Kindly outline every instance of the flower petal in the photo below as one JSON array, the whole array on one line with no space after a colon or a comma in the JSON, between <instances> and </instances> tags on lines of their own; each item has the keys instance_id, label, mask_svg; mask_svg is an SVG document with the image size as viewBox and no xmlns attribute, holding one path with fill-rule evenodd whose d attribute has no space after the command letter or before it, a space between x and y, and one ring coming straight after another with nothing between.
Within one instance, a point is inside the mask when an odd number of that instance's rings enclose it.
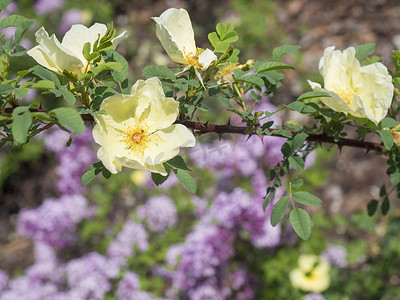
<instances>
[{"instance_id":1,"label":"flower petal","mask_svg":"<svg viewBox=\"0 0 400 300\"><path fill-rule=\"evenodd\" d=\"M168 128L160 130L153 134L152 138L155 142L145 151L144 155L145 163L151 165L155 165L163 163L171 159L179 154L179 149L185 147L193 147L195 144L195 138L189 129L187 129L184 125L178 124L174 124Z\"/></svg>"},{"instance_id":2,"label":"flower petal","mask_svg":"<svg viewBox=\"0 0 400 300\"><path fill-rule=\"evenodd\" d=\"M45 29L42 26L35 34L37 41L39 45L29 50L27 54L34 58L38 63L47 68L55 72L62 74L63 70L67 70L72 72L76 72L81 69L83 65L79 59L75 57L73 53L63 46L57 39L54 34L50 37Z\"/></svg>"},{"instance_id":3,"label":"flower petal","mask_svg":"<svg viewBox=\"0 0 400 300\"><path fill-rule=\"evenodd\" d=\"M184 54L196 54L196 48L193 29L189 15L186 10L180 9L170 8L160 15L160 17L155 17L151 18L156 22L156 34L162 45L169 56L176 62L184 64L188 64Z\"/></svg>"},{"instance_id":4,"label":"flower petal","mask_svg":"<svg viewBox=\"0 0 400 300\"><path fill-rule=\"evenodd\" d=\"M211 63L217 60L217 56L214 53L214 52L209 49L205 49L199 56L199 62L202 66L202 70L204 71L205 70L209 67Z\"/></svg>"},{"instance_id":5,"label":"flower petal","mask_svg":"<svg viewBox=\"0 0 400 300\"><path fill-rule=\"evenodd\" d=\"M104 36L107 31L107 25L96 23L89 28L81 24L77 24L73 25L69 31L65 34L61 44L65 47L69 49L77 58L79 58L83 65L86 65L87 62L83 55L82 51L85 43L89 42L92 47L97 39Z\"/></svg>"}]
</instances>

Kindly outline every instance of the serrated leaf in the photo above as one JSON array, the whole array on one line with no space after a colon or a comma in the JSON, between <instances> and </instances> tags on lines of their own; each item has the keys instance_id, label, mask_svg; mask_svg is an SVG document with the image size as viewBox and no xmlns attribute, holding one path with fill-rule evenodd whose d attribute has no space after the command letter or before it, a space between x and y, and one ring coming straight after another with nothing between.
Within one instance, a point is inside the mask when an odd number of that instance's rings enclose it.
<instances>
[{"instance_id":1,"label":"serrated leaf","mask_svg":"<svg viewBox=\"0 0 400 300\"><path fill-rule=\"evenodd\" d=\"M296 178L298 179L294 179L291 183L292 188L297 188L302 186L304 182L301 178Z\"/></svg>"},{"instance_id":2,"label":"serrated leaf","mask_svg":"<svg viewBox=\"0 0 400 300\"><path fill-rule=\"evenodd\" d=\"M2 95L6 95L10 93L14 90L14 87L10 85L3 83L1 84L0 85L0 94Z\"/></svg>"},{"instance_id":3,"label":"serrated leaf","mask_svg":"<svg viewBox=\"0 0 400 300\"><path fill-rule=\"evenodd\" d=\"M220 40L216 32L212 32L208 34L208 38L211 44L214 48L216 48L220 42Z\"/></svg>"},{"instance_id":4,"label":"serrated leaf","mask_svg":"<svg viewBox=\"0 0 400 300\"><path fill-rule=\"evenodd\" d=\"M378 205L378 201L376 200L371 200L367 205L367 211L369 216L373 216L375 213L377 209Z\"/></svg>"},{"instance_id":5,"label":"serrated leaf","mask_svg":"<svg viewBox=\"0 0 400 300\"><path fill-rule=\"evenodd\" d=\"M295 155L291 155L293 156L289 156L288 159L289 163L294 170L303 170L304 168L304 161L302 157Z\"/></svg>"},{"instance_id":6,"label":"serrated leaf","mask_svg":"<svg viewBox=\"0 0 400 300\"><path fill-rule=\"evenodd\" d=\"M29 22L30 20L23 16L14 14L15 15L11 15L5 18L0 20L0 29L6 28L9 27L18 27L24 23L25 22Z\"/></svg>"},{"instance_id":7,"label":"serrated leaf","mask_svg":"<svg viewBox=\"0 0 400 300\"><path fill-rule=\"evenodd\" d=\"M120 71L111 71L111 73L115 81L120 82L122 82L127 78L128 74L128 64L124 57L114 50L108 50L106 51L105 52L106 56L105 60L106 62L110 61L114 61L119 63L123 66L122 67Z\"/></svg>"},{"instance_id":8,"label":"serrated leaf","mask_svg":"<svg viewBox=\"0 0 400 300\"><path fill-rule=\"evenodd\" d=\"M356 58L359 60L361 60L366 57L374 53L376 43L366 43L368 44L359 45L356 50Z\"/></svg>"},{"instance_id":9,"label":"serrated leaf","mask_svg":"<svg viewBox=\"0 0 400 300\"><path fill-rule=\"evenodd\" d=\"M400 172L397 170L398 171L390 175L390 180L393 185L396 185L400 183Z\"/></svg>"},{"instance_id":10,"label":"serrated leaf","mask_svg":"<svg viewBox=\"0 0 400 300\"><path fill-rule=\"evenodd\" d=\"M297 45L283 45L273 49L272 54L272 58L275 59L279 58L284 55L291 53L298 50L301 47Z\"/></svg>"},{"instance_id":11,"label":"serrated leaf","mask_svg":"<svg viewBox=\"0 0 400 300\"><path fill-rule=\"evenodd\" d=\"M317 197L308 192L304 191L301 191L293 193L293 197L295 201L304 205L312 206L316 207L320 207L322 205L322 201Z\"/></svg>"},{"instance_id":12,"label":"serrated leaf","mask_svg":"<svg viewBox=\"0 0 400 300\"><path fill-rule=\"evenodd\" d=\"M28 29L31 28L34 23L34 21L33 20L29 20L20 24L17 28L14 35L15 41L18 45L20 43L23 36Z\"/></svg>"},{"instance_id":13,"label":"serrated leaf","mask_svg":"<svg viewBox=\"0 0 400 300\"><path fill-rule=\"evenodd\" d=\"M400 123L395 120L389 117L384 118L381 122L380 127L381 129L394 127L398 125L400 125L398 124Z\"/></svg>"},{"instance_id":14,"label":"serrated leaf","mask_svg":"<svg viewBox=\"0 0 400 300\"><path fill-rule=\"evenodd\" d=\"M291 132L287 130L283 129L277 129L273 131L273 134L276 135L285 136L283 137L291 138L292 136Z\"/></svg>"},{"instance_id":15,"label":"serrated leaf","mask_svg":"<svg viewBox=\"0 0 400 300\"><path fill-rule=\"evenodd\" d=\"M301 112L304 107L304 103L298 101L294 101L296 102L293 102L288 105L284 105L284 107L285 107L292 110L299 112Z\"/></svg>"},{"instance_id":16,"label":"serrated leaf","mask_svg":"<svg viewBox=\"0 0 400 300\"><path fill-rule=\"evenodd\" d=\"M54 109L50 112L50 114L54 114L61 125L65 127L70 128L73 130L78 134L82 134L85 130L85 126L83 121L79 113L74 110L75 109L65 107L62 107Z\"/></svg>"},{"instance_id":17,"label":"serrated leaf","mask_svg":"<svg viewBox=\"0 0 400 300\"><path fill-rule=\"evenodd\" d=\"M385 148L386 149L390 150L393 146L394 145L394 141L393 136L389 131L385 130L381 129L383 130L379 130L378 132L381 138Z\"/></svg>"},{"instance_id":18,"label":"serrated leaf","mask_svg":"<svg viewBox=\"0 0 400 300\"><path fill-rule=\"evenodd\" d=\"M274 187L270 187L271 190L268 195L265 199L264 203L263 204L263 209L265 213L265 210L271 201L272 202L274 200L276 192L276 189ZM268 192L268 189L267 190Z\"/></svg>"},{"instance_id":19,"label":"serrated leaf","mask_svg":"<svg viewBox=\"0 0 400 300\"><path fill-rule=\"evenodd\" d=\"M34 74L42 79L52 81L58 87L60 87L60 82L57 76L52 72L39 65L37 65L33 67L33 74Z\"/></svg>"},{"instance_id":20,"label":"serrated leaf","mask_svg":"<svg viewBox=\"0 0 400 300\"><path fill-rule=\"evenodd\" d=\"M380 189L379 196L381 197L385 197L383 196L387 195L386 187L387 186L383 185L382 186Z\"/></svg>"},{"instance_id":21,"label":"serrated leaf","mask_svg":"<svg viewBox=\"0 0 400 300\"><path fill-rule=\"evenodd\" d=\"M389 199L388 197L385 197L381 205L381 211L383 215L386 215L388 212L390 208L390 204Z\"/></svg>"},{"instance_id":22,"label":"serrated leaf","mask_svg":"<svg viewBox=\"0 0 400 300\"><path fill-rule=\"evenodd\" d=\"M194 194L196 193L197 189L197 185L195 181L189 173L185 171L180 169L175 169L174 172L177 178L183 187L190 192Z\"/></svg>"},{"instance_id":23,"label":"serrated leaf","mask_svg":"<svg viewBox=\"0 0 400 300\"><path fill-rule=\"evenodd\" d=\"M16 115L13 117L12 128L12 134L14 139L18 144L22 144L25 143L27 138L28 132L32 123L31 115L29 111L25 111L24 113Z\"/></svg>"},{"instance_id":24,"label":"serrated leaf","mask_svg":"<svg viewBox=\"0 0 400 300\"><path fill-rule=\"evenodd\" d=\"M300 133L295 135L292 141L292 148L294 151L297 150L301 149L304 145L304 143L308 136L308 134L304 133Z\"/></svg>"},{"instance_id":25,"label":"serrated leaf","mask_svg":"<svg viewBox=\"0 0 400 300\"><path fill-rule=\"evenodd\" d=\"M329 97L329 94L325 93L326 92L314 91L310 91L312 92L307 92L300 95L297 99L297 101L301 101L307 99L316 98L325 97Z\"/></svg>"},{"instance_id":26,"label":"serrated leaf","mask_svg":"<svg viewBox=\"0 0 400 300\"><path fill-rule=\"evenodd\" d=\"M278 201L274 206L271 213L271 224L272 226L276 226L282 219L287 209L290 198L289 196L285 196L278 200Z\"/></svg>"},{"instance_id":27,"label":"serrated leaf","mask_svg":"<svg viewBox=\"0 0 400 300\"><path fill-rule=\"evenodd\" d=\"M50 89L54 89L55 87L55 83L49 80L39 80L38 82L34 83L31 87L31 88L42 89L48 90Z\"/></svg>"},{"instance_id":28,"label":"serrated leaf","mask_svg":"<svg viewBox=\"0 0 400 300\"><path fill-rule=\"evenodd\" d=\"M143 71L143 76L145 76L147 78L157 77L162 78L168 79L173 81L177 80L176 79L174 72L169 69L165 66L157 66L152 65L145 67Z\"/></svg>"},{"instance_id":29,"label":"serrated leaf","mask_svg":"<svg viewBox=\"0 0 400 300\"><path fill-rule=\"evenodd\" d=\"M76 101L76 99L73 93L66 88L65 86L61 86L60 89L62 95L64 99L69 105L73 105Z\"/></svg>"},{"instance_id":30,"label":"serrated leaf","mask_svg":"<svg viewBox=\"0 0 400 300\"><path fill-rule=\"evenodd\" d=\"M179 155L168 161L167 162L168 164L174 168L179 169L190 171L182 157Z\"/></svg>"},{"instance_id":31,"label":"serrated leaf","mask_svg":"<svg viewBox=\"0 0 400 300\"><path fill-rule=\"evenodd\" d=\"M297 209L292 210L289 216L289 219L292 226L297 235L304 240L308 240L311 234L311 221L310 217L307 212L303 209L299 208L295 208Z\"/></svg>"}]
</instances>

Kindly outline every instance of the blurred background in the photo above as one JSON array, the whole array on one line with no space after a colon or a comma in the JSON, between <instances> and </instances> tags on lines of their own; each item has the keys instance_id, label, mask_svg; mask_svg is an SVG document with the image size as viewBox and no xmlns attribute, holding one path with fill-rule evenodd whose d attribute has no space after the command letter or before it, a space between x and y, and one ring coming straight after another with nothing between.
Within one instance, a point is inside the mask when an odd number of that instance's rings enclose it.
<instances>
[{"instance_id":1,"label":"blurred background","mask_svg":"<svg viewBox=\"0 0 400 300\"><path fill-rule=\"evenodd\" d=\"M367 216L366 207L370 199L379 199L379 189L383 183L390 190L390 183L386 175L386 163L382 157L356 149L322 146L306 159L307 169L301 176L305 183L303 188L318 195L323 201L323 207L312 210L313 230L310 240L305 242L298 239L286 221L275 227L270 226L270 207L264 212L262 207L267 181L268 170L279 162L282 142L279 138L251 139L227 135L220 141L213 135L200 136L196 147L184 154L199 186L196 196L190 195L172 177L158 189L146 173L128 170L107 180L99 178L87 187L81 187L80 177L97 158L90 123L85 134L74 138L70 147L64 146L70 136L61 130L53 129L22 148L15 148L0 152L0 299L303 299L396 299L400 293L400 213L396 199L391 199L391 211L384 217L380 211L373 217ZM20 0L11 2L3 16L16 13L36 20L34 28L27 33L22 43L27 50L36 45L34 34L42 25L60 40L73 24L114 23L118 33L127 30L129 37L118 46L117 51L129 61L131 82L142 78L142 69L149 64L174 66L155 36L155 23L151 19L171 7L185 8L191 16L197 47L211 48L207 36L219 22L232 23L239 35L238 47L241 64L252 58L261 60L270 57L273 49L284 44L301 45L301 49L288 57L286 63L294 65L297 69L287 71L283 84L271 98L263 95L259 110L273 110L276 106L294 101L302 93L309 90L307 79L321 82L317 64L325 48L334 45L339 50L365 43L377 43L376 52L389 69L394 68L391 60L392 50L400 48L400 3L395 0L350 0L344 1L322 0L252 0L195 0L191 1L155 0L106 1L100 0ZM321 289L317 281L310 280L311 287L297 286L289 279L291 271L298 268L298 259L306 253L325 258L330 266L329 272L318 276L329 278L329 288ZM211 119L221 123L227 122L227 116L217 110L198 117L203 121ZM28 56L13 62L14 71L35 64ZM291 113L274 117L277 123L293 119L299 122L308 122ZM54 99L37 93L26 96L25 101L38 99L51 103ZM276 201L285 193L283 189L277 193ZM4 30L5 36L12 36L12 30ZM367 140L378 140L373 136L367 136Z\"/></svg>"}]
</instances>

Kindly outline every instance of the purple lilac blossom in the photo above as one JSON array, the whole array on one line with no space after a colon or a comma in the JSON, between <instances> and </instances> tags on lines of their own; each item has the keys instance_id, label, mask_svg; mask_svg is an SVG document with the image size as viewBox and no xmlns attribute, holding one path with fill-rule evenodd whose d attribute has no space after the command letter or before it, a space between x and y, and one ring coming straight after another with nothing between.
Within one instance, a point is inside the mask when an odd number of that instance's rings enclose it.
<instances>
[{"instance_id":1,"label":"purple lilac blossom","mask_svg":"<svg viewBox=\"0 0 400 300\"><path fill-rule=\"evenodd\" d=\"M47 280L55 282L62 282L62 276L60 271L58 267L57 257L53 248L47 244L42 242L35 242L35 263L31 266L25 270L25 274L30 278L34 280L38 280L44 282Z\"/></svg>"},{"instance_id":2,"label":"purple lilac blossom","mask_svg":"<svg viewBox=\"0 0 400 300\"><path fill-rule=\"evenodd\" d=\"M346 267L347 263L346 256L347 256L347 252L346 248L340 245L329 245L323 252L321 255L323 257L332 265L341 268Z\"/></svg>"},{"instance_id":3,"label":"purple lilac blossom","mask_svg":"<svg viewBox=\"0 0 400 300\"><path fill-rule=\"evenodd\" d=\"M322 294L318 293L309 293L304 296L304 300L325 300L325 298Z\"/></svg>"},{"instance_id":4,"label":"purple lilac blossom","mask_svg":"<svg viewBox=\"0 0 400 300\"><path fill-rule=\"evenodd\" d=\"M143 225L132 221L131 220L127 220L122 229L114 240L110 244L108 248L107 253L108 257L116 263L116 264L121 266L125 264L126 259L134 254L134 246L141 252L145 251L149 248L148 239L148 235Z\"/></svg>"},{"instance_id":5,"label":"purple lilac blossom","mask_svg":"<svg viewBox=\"0 0 400 300\"><path fill-rule=\"evenodd\" d=\"M82 135L75 135L70 146L65 146L69 138L68 133L58 128L54 128L45 134L45 145L48 150L56 153L56 158L59 164L56 169L58 177L56 185L60 193L65 194L80 194L84 193L85 189L81 182L82 175L88 170L88 166L97 160L96 156L92 149L93 139L90 131L87 127L85 131Z\"/></svg>"},{"instance_id":6,"label":"purple lilac blossom","mask_svg":"<svg viewBox=\"0 0 400 300\"><path fill-rule=\"evenodd\" d=\"M83 296L83 299L103 299L105 295L111 288L110 279L115 278L119 275L119 267L116 265L106 257L96 252L91 252L80 258L69 261L65 268L68 285L72 288L79 294Z\"/></svg>"},{"instance_id":7,"label":"purple lilac blossom","mask_svg":"<svg viewBox=\"0 0 400 300\"><path fill-rule=\"evenodd\" d=\"M8 276L6 272L2 270L0 270L0 291L4 290L7 287L8 283Z\"/></svg>"},{"instance_id":8,"label":"purple lilac blossom","mask_svg":"<svg viewBox=\"0 0 400 300\"><path fill-rule=\"evenodd\" d=\"M78 9L74 8L68 10L64 12L60 23L59 29L60 34L64 34L70 29L72 25L80 23L82 23L84 19L84 15L82 11Z\"/></svg>"},{"instance_id":9,"label":"purple lilac blossom","mask_svg":"<svg viewBox=\"0 0 400 300\"><path fill-rule=\"evenodd\" d=\"M0 300L14 300L18 299L41 300L46 300L55 299L54 296L57 292L57 287L49 282L44 284L39 281L33 279L25 276L21 276L9 281L9 289L5 290L0 290Z\"/></svg>"},{"instance_id":10,"label":"purple lilac blossom","mask_svg":"<svg viewBox=\"0 0 400 300\"><path fill-rule=\"evenodd\" d=\"M37 0L34 5L34 10L35 8L36 13L41 15L44 14L53 13L53 12L58 10L61 9L64 4L65 0Z\"/></svg>"},{"instance_id":11,"label":"purple lilac blossom","mask_svg":"<svg viewBox=\"0 0 400 300\"><path fill-rule=\"evenodd\" d=\"M140 289L140 280L139 276L135 273L130 271L127 271L124 276L120 281L118 284L118 288L117 289L116 294L120 300L127 300L131 299L132 295Z\"/></svg>"},{"instance_id":12,"label":"purple lilac blossom","mask_svg":"<svg viewBox=\"0 0 400 300\"><path fill-rule=\"evenodd\" d=\"M22 211L19 215L19 219L17 227L19 232L26 236L53 246L59 248L63 247L71 242L75 240L75 238L72 233L76 227L76 225L84 219L90 216L87 201L82 195L65 195L58 199L50 198L45 200L42 205L36 208Z\"/></svg>"},{"instance_id":13,"label":"purple lilac blossom","mask_svg":"<svg viewBox=\"0 0 400 300\"><path fill-rule=\"evenodd\" d=\"M234 252L232 245L233 239L233 235L228 231L220 226L212 225L204 225L200 224L194 228L193 232L188 235L183 245L184 248L181 254L179 263L177 270L173 276L173 282L174 286L187 292L196 288L198 284L206 279L215 277L219 272L223 271L224 267L228 263L228 258L232 256Z\"/></svg>"},{"instance_id":14,"label":"purple lilac blossom","mask_svg":"<svg viewBox=\"0 0 400 300\"><path fill-rule=\"evenodd\" d=\"M145 220L148 226L151 231L162 232L171 227L175 225L177 221L177 213L175 205L171 198L165 195L159 195L151 198L147 200L145 204L137 208L137 215L141 220Z\"/></svg>"},{"instance_id":15,"label":"purple lilac blossom","mask_svg":"<svg viewBox=\"0 0 400 300\"><path fill-rule=\"evenodd\" d=\"M279 243L281 230L280 228L280 224L274 227L270 224L269 214L265 214L259 202L255 202L251 195L240 188L236 188L232 193L221 192L214 198L207 217L203 219L208 219L209 223L213 221L227 229L238 233L244 230L248 231L252 242L255 246L260 248L265 247L274 247Z\"/></svg>"},{"instance_id":16,"label":"purple lilac blossom","mask_svg":"<svg viewBox=\"0 0 400 300\"><path fill-rule=\"evenodd\" d=\"M245 269L241 268L239 268L232 273L230 277L231 285L232 289L235 293L235 299L238 300L249 300L254 299L255 293L250 281L252 279L250 275Z\"/></svg>"},{"instance_id":17,"label":"purple lilac blossom","mask_svg":"<svg viewBox=\"0 0 400 300\"><path fill-rule=\"evenodd\" d=\"M209 284L204 284L189 292L189 295L191 300L222 300L226 299L225 295L221 294L220 290L214 286Z\"/></svg>"}]
</instances>

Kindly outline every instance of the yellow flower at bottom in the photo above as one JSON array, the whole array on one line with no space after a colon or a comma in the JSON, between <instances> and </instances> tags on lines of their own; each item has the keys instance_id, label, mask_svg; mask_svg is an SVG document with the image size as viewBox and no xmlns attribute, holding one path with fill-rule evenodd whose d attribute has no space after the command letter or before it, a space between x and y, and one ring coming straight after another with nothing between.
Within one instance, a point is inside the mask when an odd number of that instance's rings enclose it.
<instances>
[{"instance_id":1,"label":"yellow flower at bottom","mask_svg":"<svg viewBox=\"0 0 400 300\"><path fill-rule=\"evenodd\" d=\"M166 175L167 172L162 164L179 154L180 147L194 147L195 139L192 133L184 126L180 124L174 124L179 112L178 108L179 103L172 98L166 98L163 92L161 83L158 78L152 78L145 81L139 80L133 85L131 95L114 95L105 99L99 109L105 111L107 115L99 115L95 118L96 124L93 130L93 135L95 142L101 145L97 153L98 157L109 171L114 174L121 171L123 166L134 169L145 170Z\"/></svg>"},{"instance_id":2,"label":"yellow flower at bottom","mask_svg":"<svg viewBox=\"0 0 400 300\"><path fill-rule=\"evenodd\" d=\"M325 291L329 287L330 283L330 279L329 274L330 266L328 262L322 257L314 255L300 255L298 262L299 267L291 271L289 275L290 280L293 287L308 292L314 292L319 293Z\"/></svg>"}]
</instances>

